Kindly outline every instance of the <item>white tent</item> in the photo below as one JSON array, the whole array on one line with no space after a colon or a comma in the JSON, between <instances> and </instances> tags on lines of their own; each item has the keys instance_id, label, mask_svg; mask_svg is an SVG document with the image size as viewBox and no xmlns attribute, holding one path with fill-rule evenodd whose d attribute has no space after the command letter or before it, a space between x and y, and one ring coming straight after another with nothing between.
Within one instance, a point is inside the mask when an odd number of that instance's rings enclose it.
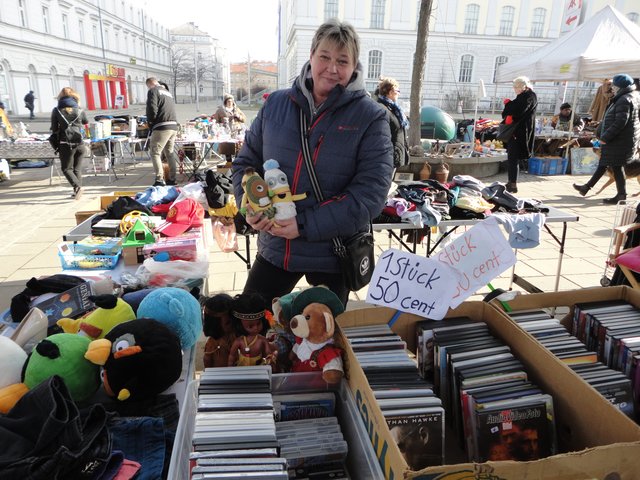
<instances>
[{"instance_id":1,"label":"white tent","mask_svg":"<svg viewBox=\"0 0 640 480\"><path fill-rule=\"evenodd\" d=\"M542 47L523 58L508 62L499 67L496 78L497 82L508 82L519 76L523 75L534 81L597 80L609 78L618 73L625 73L635 77L640 77L640 27L632 22L609 4L584 23L571 32Z\"/></svg>"}]
</instances>

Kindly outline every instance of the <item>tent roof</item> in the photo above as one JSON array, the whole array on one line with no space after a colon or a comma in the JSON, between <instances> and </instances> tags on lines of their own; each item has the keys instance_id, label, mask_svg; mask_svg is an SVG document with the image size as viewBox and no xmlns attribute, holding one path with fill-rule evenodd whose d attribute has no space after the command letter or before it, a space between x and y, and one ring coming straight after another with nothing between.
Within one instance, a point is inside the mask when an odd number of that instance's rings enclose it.
<instances>
[{"instance_id":1,"label":"tent roof","mask_svg":"<svg viewBox=\"0 0 640 480\"><path fill-rule=\"evenodd\" d=\"M519 76L524 75L535 81L594 80L601 80L619 73L626 73L634 77L640 77L640 27L632 22L615 9L608 5L570 33L564 35L524 57L507 63L500 66L496 78L497 82L508 82Z\"/></svg>"}]
</instances>

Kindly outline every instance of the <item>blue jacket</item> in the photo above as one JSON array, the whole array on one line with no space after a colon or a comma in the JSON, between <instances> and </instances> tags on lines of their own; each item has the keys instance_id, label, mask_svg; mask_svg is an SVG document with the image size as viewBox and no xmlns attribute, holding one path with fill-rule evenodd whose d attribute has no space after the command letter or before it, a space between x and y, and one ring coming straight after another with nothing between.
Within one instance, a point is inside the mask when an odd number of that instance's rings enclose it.
<instances>
[{"instance_id":1,"label":"blue jacket","mask_svg":"<svg viewBox=\"0 0 640 480\"><path fill-rule=\"evenodd\" d=\"M241 181L245 167L253 167L260 175L264 175L263 164L268 159L278 160L281 169L287 176L293 194L307 193L307 199L296 202L298 226L301 236L293 241L260 232L258 240L258 250L262 257L277 267L296 272L339 272L338 261L333 252L332 237L347 238L360 231L366 230L370 221L382 211L391 182L393 153L389 126L384 109L366 95L360 64L354 73L354 78L347 87L337 85L316 113L311 116L312 106L310 67L308 61L291 88L274 92L270 95L246 134L244 144L233 164L233 182L236 201L239 206L243 193ZM301 108L309 120L309 141L311 153L325 201L320 205L314 195L301 151L299 116Z\"/></svg>"}]
</instances>

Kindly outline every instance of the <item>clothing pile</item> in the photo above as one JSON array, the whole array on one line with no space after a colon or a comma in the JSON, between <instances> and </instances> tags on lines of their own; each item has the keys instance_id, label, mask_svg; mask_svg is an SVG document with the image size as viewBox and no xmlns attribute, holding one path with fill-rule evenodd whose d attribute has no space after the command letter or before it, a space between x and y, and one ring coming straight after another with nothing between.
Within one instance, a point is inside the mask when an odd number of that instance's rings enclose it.
<instances>
[{"instance_id":1,"label":"clothing pile","mask_svg":"<svg viewBox=\"0 0 640 480\"><path fill-rule=\"evenodd\" d=\"M497 212L508 213L543 213L548 210L539 201L531 199L522 199L506 191L506 185L498 181L487 185L470 175L456 175L451 181L444 184L432 179L405 183L399 185L394 193L388 199L381 215L375 219L373 223L407 223L420 227L428 227L437 226L441 221L461 219L483 219Z\"/></svg>"}]
</instances>

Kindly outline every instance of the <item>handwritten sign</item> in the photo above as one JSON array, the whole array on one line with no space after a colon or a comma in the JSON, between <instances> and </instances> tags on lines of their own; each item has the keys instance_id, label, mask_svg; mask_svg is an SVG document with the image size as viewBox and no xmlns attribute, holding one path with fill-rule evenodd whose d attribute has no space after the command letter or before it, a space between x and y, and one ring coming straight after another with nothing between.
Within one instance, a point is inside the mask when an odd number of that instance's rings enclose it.
<instances>
[{"instance_id":1,"label":"handwritten sign","mask_svg":"<svg viewBox=\"0 0 640 480\"><path fill-rule=\"evenodd\" d=\"M394 249L389 249L382 253L378 259L367 293L367 303L381 305L432 319L442 319L446 314L453 299L453 294L457 291L455 287L462 282L458 272L449 265L434 258L424 257Z\"/></svg>"},{"instance_id":2,"label":"handwritten sign","mask_svg":"<svg viewBox=\"0 0 640 480\"><path fill-rule=\"evenodd\" d=\"M517 259L512 249L495 219L490 218L475 225L439 251L434 258L454 269L459 273L459 279L453 293L451 307L455 308L476 291L516 263Z\"/></svg>"}]
</instances>

